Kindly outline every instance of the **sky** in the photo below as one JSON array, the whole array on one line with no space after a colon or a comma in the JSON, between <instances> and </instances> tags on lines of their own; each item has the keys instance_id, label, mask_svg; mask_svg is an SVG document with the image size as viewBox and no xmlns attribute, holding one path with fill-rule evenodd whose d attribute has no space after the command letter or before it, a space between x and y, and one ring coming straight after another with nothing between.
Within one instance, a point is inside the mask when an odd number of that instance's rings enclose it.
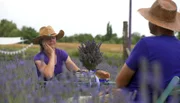
<instances>
[{"instance_id":1,"label":"sky","mask_svg":"<svg viewBox=\"0 0 180 103\"><path fill-rule=\"evenodd\" d=\"M51 25L58 34L61 29L65 31L65 36L70 36L74 34L85 33L89 33L96 37L97 34L106 35L106 29L108 21L112 25L113 33L116 33L120 38L122 35L123 25L123 21L129 21L129 0L0 0L0 19L6 19L15 23L20 30L24 26L32 27L37 31L39 31L39 28L43 26ZM138 32L142 35L146 35L147 36L151 35L148 28L148 21L143 18L137 11L140 8L147 8L151 6L155 0L132 0L132 22L131 29L132 33L134 32ZM180 0L173 0L178 5L178 11L180 11Z\"/></svg>"}]
</instances>

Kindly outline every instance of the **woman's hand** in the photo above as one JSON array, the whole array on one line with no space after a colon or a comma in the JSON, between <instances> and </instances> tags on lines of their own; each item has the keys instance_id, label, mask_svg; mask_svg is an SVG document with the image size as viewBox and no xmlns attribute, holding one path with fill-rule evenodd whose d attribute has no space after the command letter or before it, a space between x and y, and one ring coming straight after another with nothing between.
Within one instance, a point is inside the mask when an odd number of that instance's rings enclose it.
<instances>
[{"instance_id":1,"label":"woman's hand","mask_svg":"<svg viewBox=\"0 0 180 103\"><path fill-rule=\"evenodd\" d=\"M97 70L96 72L96 76L101 79L106 79L110 78L110 73L102 70Z\"/></svg>"},{"instance_id":2,"label":"woman's hand","mask_svg":"<svg viewBox=\"0 0 180 103\"><path fill-rule=\"evenodd\" d=\"M90 72L86 69L80 69L80 72Z\"/></svg>"},{"instance_id":3,"label":"woman's hand","mask_svg":"<svg viewBox=\"0 0 180 103\"><path fill-rule=\"evenodd\" d=\"M49 58L53 56L55 56L55 50L53 48L52 50L52 46L51 48L47 43L43 43L43 46L46 54Z\"/></svg>"}]
</instances>

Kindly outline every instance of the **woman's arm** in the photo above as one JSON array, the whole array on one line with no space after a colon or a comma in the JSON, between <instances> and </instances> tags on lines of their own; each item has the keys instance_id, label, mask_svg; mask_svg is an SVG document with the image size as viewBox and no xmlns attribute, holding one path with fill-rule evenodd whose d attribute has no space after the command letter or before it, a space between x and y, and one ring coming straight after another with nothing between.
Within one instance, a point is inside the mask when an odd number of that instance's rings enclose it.
<instances>
[{"instance_id":1,"label":"woman's arm","mask_svg":"<svg viewBox=\"0 0 180 103\"><path fill-rule=\"evenodd\" d=\"M52 78L54 74L55 62L55 60L53 56L52 57L51 56L47 65L43 62L45 61L37 60L36 59L35 63L39 71L47 78Z\"/></svg>"},{"instance_id":2,"label":"woman's arm","mask_svg":"<svg viewBox=\"0 0 180 103\"><path fill-rule=\"evenodd\" d=\"M39 71L47 78L52 78L54 74L55 63L55 59L56 55L55 54L55 50L52 49L47 43L43 43L44 50L49 59L49 61L47 65L43 62L45 61L40 60L36 60L35 63Z\"/></svg>"},{"instance_id":3,"label":"woman's arm","mask_svg":"<svg viewBox=\"0 0 180 103\"><path fill-rule=\"evenodd\" d=\"M96 74L97 77L101 79L105 79L110 78L110 73L103 70L97 70L95 74Z\"/></svg>"},{"instance_id":4,"label":"woman's arm","mask_svg":"<svg viewBox=\"0 0 180 103\"><path fill-rule=\"evenodd\" d=\"M118 88L121 88L127 86L132 78L133 74L134 76L135 71L134 71L127 66L127 64L124 64L117 76L116 79L116 84Z\"/></svg>"},{"instance_id":5,"label":"woman's arm","mask_svg":"<svg viewBox=\"0 0 180 103\"><path fill-rule=\"evenodd\" d=\"M78 66L77 68L77 66L71 59L69 55L65 63L66 67L69 71L79 71L80 70Z\"/></svg>"},{"instance_id":6,"label":"woman's arm","mask_svg":"<svg viewBox=\"0 0 180 103\"><path fill-rule=\"evenodd\" d=\"M137 71L138 73L138 67L139 69L140 59L141 61L142 57L148 59L149 55L149 53L147 45L145 41L145 38L142 38L142 40L141 38L132 50L130 55L127 59L125 63L118 74L116 80L117 87L119 87L119 88L127 86L130 82L133 76Z\"/></svg>"}]
</instances>

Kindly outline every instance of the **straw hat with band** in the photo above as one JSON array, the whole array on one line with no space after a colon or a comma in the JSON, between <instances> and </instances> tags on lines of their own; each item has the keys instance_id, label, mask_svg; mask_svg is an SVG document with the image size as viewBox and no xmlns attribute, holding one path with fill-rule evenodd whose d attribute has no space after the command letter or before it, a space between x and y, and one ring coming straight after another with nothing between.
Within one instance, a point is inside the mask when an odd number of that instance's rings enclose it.
<instances>
[{"instance_id":1,"label":"straw hat with band","mask_svg":"<svg viewBox=\"0 0 180 103\"><path fill-rule=\"evenodd\" d=\"M57 35L54 30L51 26L44 26L40 28L39 32L39 36L33 39L33 43L35 44L39 44L40 40L43 38L47 37L56 36L56 38L57 40L63 37L64 35L64 31L62 30L61 29Z\"/></svg>"},{"instance_id":2,"label":"straw hat with band","mask_svg":"<svg viewBox=\"0 0 180 103\"><path fill-rule=\"evenodd\" d=\"M171 0L156 0L152 6L150 7L152 8L142 8L138 10L142 16L150 22L158 26L174 31L180 31L180 13L178 12L177 11L177 7L175 3Z\"/></svg>"}]
</instances>

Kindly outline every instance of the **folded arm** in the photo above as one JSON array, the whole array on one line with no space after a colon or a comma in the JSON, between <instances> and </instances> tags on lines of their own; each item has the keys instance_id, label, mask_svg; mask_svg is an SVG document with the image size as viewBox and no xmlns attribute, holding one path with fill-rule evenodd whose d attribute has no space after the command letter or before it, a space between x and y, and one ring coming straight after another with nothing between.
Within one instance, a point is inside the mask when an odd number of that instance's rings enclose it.
<instances>
[{"instance_id":1,"label":"folded arm","mask_svg":"<svg viewBox=\"0 0 180 103\"><path fill-rule=\"evenodd\" d=\"M48 64L45 64L45 62L41 60L36 60L35 63L39 71L48 79L48 78L52 78L54 74L55 63L53 55L52 57L50 57Z\"/></svg>"}]
</instances>

